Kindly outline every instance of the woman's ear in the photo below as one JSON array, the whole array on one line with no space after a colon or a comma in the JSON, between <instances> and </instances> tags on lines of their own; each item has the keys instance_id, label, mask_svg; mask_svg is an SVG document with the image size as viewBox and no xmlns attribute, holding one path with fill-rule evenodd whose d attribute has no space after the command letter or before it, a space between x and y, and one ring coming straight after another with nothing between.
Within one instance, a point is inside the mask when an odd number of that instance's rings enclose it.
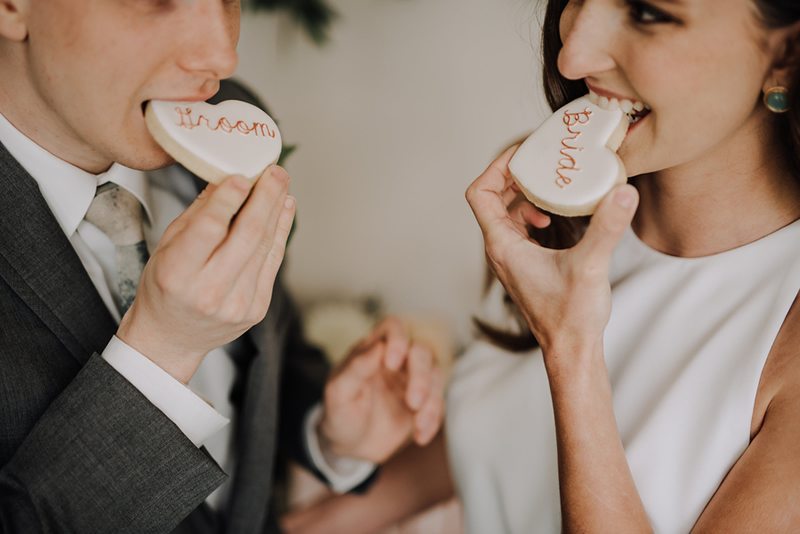
<instances>
[{"instance_id":1,"label":"woman's ear","mask_svg":"<svg viewBox=\"0 0 800 534\"><path fill-rule=\"evenodd\" d=\"M800 68L800 22L787 27L774 30L771 36L769 46L773 56L772 67L767 76L764 87L765 91L776 86L781 86L785 87L793 81Z\"/></svg>"},{"instance_id":2,"label":"woman's ear","mask_svg":"<svg viewBox=\"0 0 800 534\"><path fill-rule=\"evenodd\" d=\"M29 8L29 4L28 0L0 0L0 37L13 41L21 42L26 39L28 34L27 21L27 15Z\"/></svg>"}]
</instances>

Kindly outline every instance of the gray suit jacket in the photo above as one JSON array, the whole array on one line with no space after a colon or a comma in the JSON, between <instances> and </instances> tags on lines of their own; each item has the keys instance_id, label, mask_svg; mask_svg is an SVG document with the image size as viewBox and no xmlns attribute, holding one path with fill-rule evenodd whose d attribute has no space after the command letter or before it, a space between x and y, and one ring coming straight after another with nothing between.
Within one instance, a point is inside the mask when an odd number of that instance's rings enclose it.
<instances>
[{"instance_id":1,"label":"gray suit jacket","mask_svg":"<svg viewBox=\"0 0 800 534\"><path fill-rule=\"evenodd\" d=\"M302 438L302 415L318 399L327 369L321 353L304 342L296 309L279 280L266 319L243 337L248 350L236 356L237 376L231 396L237 411L234 421L235 451L238 461L230 503L225 515L214 514L202 502L226 477L204 450L196 448L177 427L99 356L117 328L72 247L47 206L35 182L0 144L0 534L59 533L231 533L264 533L275 527L268 513L273 467L278 441L302 463L309 464ZM234 98L252 101L254 96L236 84L225 83L216 100Z\"/></svg>"}]
</instances>

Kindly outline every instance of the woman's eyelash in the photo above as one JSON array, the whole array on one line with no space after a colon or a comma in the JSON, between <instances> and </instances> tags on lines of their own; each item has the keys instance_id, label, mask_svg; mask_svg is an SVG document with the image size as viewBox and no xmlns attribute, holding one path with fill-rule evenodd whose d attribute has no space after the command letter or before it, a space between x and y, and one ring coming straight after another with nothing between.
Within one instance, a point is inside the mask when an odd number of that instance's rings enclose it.
<instances>
[{"instance_id":1,"label":"woman's eyelash","mask_svg":"<svg viewBox=\"0 0 800 534\"><path fill-rule=\"evenodd\" d=\"M633 21L640 24L658 24L663 23L676 22L676 19L668 14L658 9L646 2L639 0L628 0L630 15Z\"/></svg>"},{"instance_id":2,"label":"woman's eyelash","mask_svg":"<svg viewBox=\"0 0 800 534\"><path fill-rule=\"evenodd\" d=\"M150 4L153 8L162 10L171 7L173 3L173 0L150 0Z\"/></svg>"}]
</instances>

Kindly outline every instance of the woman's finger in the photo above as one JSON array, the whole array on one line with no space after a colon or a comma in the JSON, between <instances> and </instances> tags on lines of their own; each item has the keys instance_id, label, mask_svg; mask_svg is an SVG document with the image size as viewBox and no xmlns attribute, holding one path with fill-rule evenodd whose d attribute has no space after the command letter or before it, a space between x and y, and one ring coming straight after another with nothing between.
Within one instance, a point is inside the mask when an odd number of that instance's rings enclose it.
<instances>
[{"instance_id":1,"label":"woman's finger","mask_svg":"<svg viewBox=\"0 0 800 534\"><path fill-rule=\"evenodd\" d=\"M523 225L529 225L538 228L545 228L549 226L551 222L550 216L541 211L534 205L527 200L524 196L518 195L516 199L509 205L508 211L512 219Z\"/></svg>"},{"instance_id":2,"label":"woman's finger","mask_svg":"<svg viewBox=\"0 0 800 534\"><path fill-rule=\"evenodd\" d=\"M513 182L508 165L517 147L512 147L507 150L487 168L485 172L472 183L466 193L466 198L476 218L478 223L485 235L496 222L508 217L507 206L504 202L504 195Z\"/></svg>"}]
</instances>

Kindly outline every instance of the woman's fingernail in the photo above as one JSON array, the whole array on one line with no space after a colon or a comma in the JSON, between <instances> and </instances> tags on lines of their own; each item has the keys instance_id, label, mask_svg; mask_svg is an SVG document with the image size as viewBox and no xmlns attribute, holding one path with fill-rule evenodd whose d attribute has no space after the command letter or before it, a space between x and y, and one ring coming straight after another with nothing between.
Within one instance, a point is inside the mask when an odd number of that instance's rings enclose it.
<instances>
[{"instance_id":1,"label":"woman's fingernail","mask_svg":"<svg viewBox=\"0 0 800 534\"><path fill-rule=\"evenodd\" d=\"M286 196L288 197L285 200L284 205L286 209L292 209L295 205L296 201L294 197L290 196Z\"/></svg>"}]
</instances>

